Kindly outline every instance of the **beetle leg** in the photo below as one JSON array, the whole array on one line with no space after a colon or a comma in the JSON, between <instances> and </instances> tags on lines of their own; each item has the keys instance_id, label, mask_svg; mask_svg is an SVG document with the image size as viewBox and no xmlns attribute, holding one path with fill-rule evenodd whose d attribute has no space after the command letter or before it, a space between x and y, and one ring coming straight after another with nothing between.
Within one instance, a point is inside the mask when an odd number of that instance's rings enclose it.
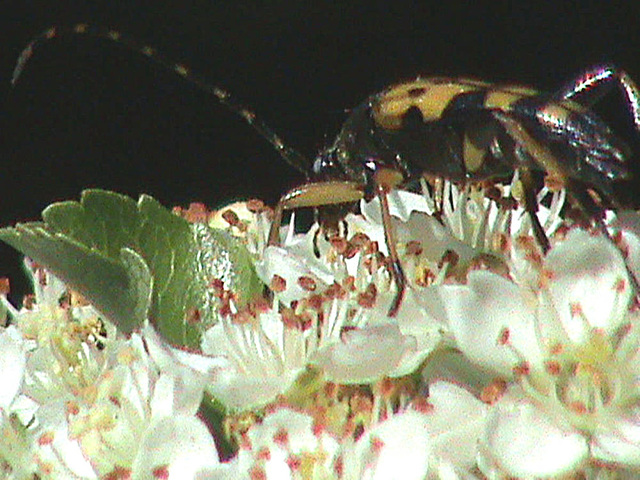
<instances>
[{"instance_id":1,"label":"beetle leg","mask_svg":"<svg viewBox=\"0 0 640 480\"><path fill-rule=\"evenodd\" d=\"M289 210L308 207L318 207L350 203L354 203L364 198L363 185L357 182L345 181L327 181L319 182L307 183L290 190L282 196L276 207L268 238L268 245L279 245L279 232L283 215L285 210Z\"/></svg>"},{"instance_id":2,"label":"beetle leg","mask_svg":"<svg viewBox=\"0 0 640 480\"><path fill-rule=\"evenodd\" d=\"M591 68L585 71L579 76L562 87L554 96L557 98L565 100L573 100L585 106L590 106L594 104L610 91L612 87L617 86L621 91L624 96L627 107L631 113L636 130L640 131L640 89L625 71L619 69L612 65L600 65Z\"/></svg>"},{"instance_id":3,"label":"beetle leg","mask_svg":"<svg viewBox=\"0 0 640 480\"><path fill-rule=\"evenodd\" d=\"M613 242L601 216L595 214L602 212L601 208L586 190L565 174L560 163L547 148L529 135L522 125L504 114L496 113L493 115L502 123L506 131L526 153L543 168L548 176L552 176L554 181L564 186L581 213L586 219L593 220L596 228L607 238ZM531 178L531 171L526 167L518 165L518 169L521 173L523 183L525 200L525 209L531 217L535 238L545 253L549 250L550 246L548 239L537 217L537 202ZM625 260L625 266L636 295L640 292L640 283Z\"/></svg>"},{"instance_id":4,"label":"beetle leg","mask_svg":"<svg viewBox=\"0 0 640 480\"><path fill-rule=\"evenodd\" d=\"M545 255L550 250L550 242L537 216L538 206L533 178L530 169L521 167L519 169L521 182L523 187L524 203L524 207L531 220L533 231L536 241Z\"/></svg>"},{"instance_id":5,"label":"beetle leg","mask_svg":"<svg viewBox=\"0 0 640 480\"><path fill-rule=\"evenodd\" d=\"M406 283L403 269L397 253L395 235L392 223L387 195L393 189L399 186L403 180L402 174L397 170L389 168L378 168L373 175L373 182L375 186L375 193L380 202L383 227L384 234L390 262L388 266L392 277L396 286L396 293L388 313L390 317L396 316L400 307L406 288Z\"/></svg>"},{"instance_id":6,"label":"beetle leg","mask_svg":"<svg viewBox=\"0 0 640 480\"><path fill-rule=\"evenodd\" d=\"M495 111L494 117L499 120L509 135L524 152L539 165L545 173L547 182L567 188L572 197L579 205L580 210L584 212L584 207L581 203L582 199L575 196L573 190L569 188L569 182L568 177L561 163L545 145L533 138L521 124L507 115ZM537 216L538 204L530 168L526 166L527 162L521 157L516 147L515 155L519 162L515 168L520 171L524 194L524 206L531 219L534 236L545 254L550 248L549 240Z\"/></svg>"},{"instance_id":7,"label":"beetle leg","mask_svg":"<svg viewBox=\"0 0 640 480\"><path fill-rule=\"evenodd\" d=\"M318 207L356 202L364 198L364 186L358 182L340 181L328 181L303 184L291 190L282 196L275 209L274 215L269 234L268 245L279 245L279 232L284 211L298 208L311 207ZM406 282L395 244L395 237L392 226L387 194L390 189L397 186L402 178L394 169L380 169L375 175L376 194L380 200L384 235L390 258L390 272L397 289L394 299L389 311L388 316L395 316L399 310L404 294Z\"/></svg>"},{"instance_id":8,"label":"beetle leg","mask_svg":"<svg viewBox=\"0 0 640 480\"><path fill-rule=\"evenodd\" d=\"M395 236L390 213L387 195L387 189L379 184L376 193L380 201L384 234L389 256L390 263L389 265L390 273L396 285L396 293L388 313L391 318L396 316L400 307L406 288L406 283L403 269L397 252Z\"/></svg>"}]
</instances>

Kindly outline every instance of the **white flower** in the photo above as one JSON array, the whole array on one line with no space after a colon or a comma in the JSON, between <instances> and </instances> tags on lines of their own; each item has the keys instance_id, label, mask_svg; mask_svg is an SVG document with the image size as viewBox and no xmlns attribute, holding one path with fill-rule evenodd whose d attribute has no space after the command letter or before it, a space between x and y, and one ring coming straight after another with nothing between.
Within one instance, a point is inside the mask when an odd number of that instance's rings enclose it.
<instances>
[{"instance_id":1,"label":"white flower","mask_svg":"<svg viewBox=\"0 0 640 480\"><path fill-rule=\"evenodd\" d=\"M234 466L240 478L263 478L267 480L319 480L337 477L333 464L338 452L339 443L331 434L314 424L314 419L309 415L295 411L289 408L281 408L267 414L261 423L253 426L245 436L245 440L241 446Z\"/></svg>"},{"instance_id":2,"label":"white flower","mask_svg":"<svg viewBox=\"0 0 640 480\"><path fill-rule=\"evenodd\" d=\"M0 410L7 412L11 410L14 400L17 396L21 388L25 372L27 348L26 343L21 334L14 325L6 328L0 327L0 375L2 387L0 390Z\"/></svg>"},{"instance_id":3,"label":"white flower","mask_svg":"<svg viewBox=\"0 0 640 480\"><path fill-rule=\"evenodd\" d=\"M490 199L486 189L472 186L459 186L448 181L444 181L437 196L433 188L423 187L424 196L402 191L393 191L389 194L390 210L394 217L403 220L394 224L399 245L411 241L420 243L421 258L430 260L430 268L437 272L432 263L440 261L447 252L453 252L457 255L458 271L465 273L474 261L485 260L493 256L507 263L512 262L514 244L520 239L533 237L530 215L512 197L520 188L517 172L509 186L494 185ZM537 195L539 206L537 215L547 236L554 234L563 223L560 213L565 201L565 191L551 192L545 187ZM379 201L375 199L362 205L363 216L370 225L377 225L377 235L370 233L371 227L366 231L383 246L384 240ZM350 220L356 228L362 228L363 221L361 217L355 217ZM540 202L550 196L550 206L546 207Z\"/></svg>"},{"instance_id":4,"label":"white flower","mask_svg":"<svg viewBox=\"0 0 640 480\"><path fill-rule=\"evenodd\" d=\"M262 406L274 400L278 394L282 393L288 389L305 367L309 348L313 348L313 343L306 339L307 335L301 326L297 328L287 326L279 313L267 312L255 316L243 315L242 320L235 320L230 317L226 318L203 334L202 349L204 353L218 359L220 366L213 381L207 387L208 391L228 408L236 410Z\"/></svg>"},{"instance_id":5,"label":"white flower","mask_svg":"<svg viewBox=\"0 0 640 480\"><path fill-rule=\"evenodd\" d=\"M36 454L41 470L47 474L47 478L74 478L89 479L126 473L133 478L148 478L142 472L154 471L167 473L167 478L181 478L174 463L184 462L189 451L201 451L200 463L190 462L194 472L201 468L205 471L216 471L219 460L214 444L204 425L195 416L202 399L202 393L214 364L210 359L172 349L165 344L151 327L145 327L142 335L134 333L130 340L111 341L103 353L104 357L99 369L95 370L87 363L75 365L76 372L60 372L60 382L53 382L51 372L36 370L30 373L34 378L49 379L38 384L38 395L34 398L39 404L33 429L38 439L39 448ZM49 363L56 365L59 354L48 343L47 348L38 349L33 353L40 361L32 363L31 368L45 368L47 355L51 355ZM162 440L163 449L158 449L159 434L186 430L193 431L191 450L184 450L184 438L170 435ZM71 377L84 382L69 382L65 380L72 373Z\"/></svg>"},{"instance_id":6,"label":"white flower","mask_svg":"<svg viewBox=\"0 0 640 480\"><path fill-rule=\"evenodd\" d=\"M0 464L3 477L12 480L31 478L37 469L32 460L35 438L24 426L20 421L21 417L28 421L32 412L22 412L19 399L19 395L23 382L26 364L26 343L21 334L13 325L6 328L0 327Z\"/></svg>"},{"instance_id":7,"label":"white flower","mask_svg":"<svg viewBox=\"0 0 640 480\"><path fill-rule=\"evenodd\" d=\"M445 479L478 478L473 475L476 457L476 444L483 430L487 407L462 388L446 382L436 382L429 386L429 396L424 411L410 410L393 415L373 426L351 446L347 446L341 455L345 480L377 480L397 478L400 473L403 479L422 479L426 478Z\"/></svg>"},{"instance_id":8,"label":"white flower","mask_svg":"<svg viewBox=\"0 0 640 480\"><path fill-rule=\"evenodd\" d=\"M445 183L421 195L394 190L388 196L397 249L408 284L397 315L388 315L396 293L378 201L362 202L361 213L347 215L341 236L326 237L316 224L306 234L297 234L292 223L282 228L280 245L268 245L270 222L267 209L257 204L234 205L213 216L200 207L187 213L225 229L245 243L254 259L257 273L271 291L266 298L239 304L240 293L218 278L214 287L220 320L203 334L200 354L169 347L149 324L126 340L48 272L30 263L36 294L19 310L2 300L15 326L0 331L0 366L8 387L0 393L0 466L18 478L84 479L117 478L325 480L425 479L598 478L614 471L631 479L640 468L640 335L632 285L622 252L626 254L630 271L640 271L640 219L621 213L609 223L615 241L577 229L560 228L564 193L540 192L540 221L554 248L544 257L534 240L529 215L513 201L520 188L517 175L511 185L485 190ZM197 415L205 390L228 409L216 429L238 444L237 456L222 463L210 432Z\"/></svg>"},{"instance_id":9,"label":"white flower","mask_svg":"<svg viewBox=\"0 0 640 480\"><path fill-rule=\"evenodd\" d=\"M202 352L217 357L224 364L208 391L227 406L236 410L262 406L272 401L291 386L301 372L311 365L322 368L327 380L343 383L363 383L374 382L386 376L401 376L413 372L440 342L440 327L429 315L422 302L417 301L415 292L408 290L396 319L388 317L388 311L396 292L383 257L373 241L361 233L369 227L372 232L380 226L365 220L359 231L347 239L327 239L315 228L303 235L289 233L283 247L267 246L257 262L257 273L270 286L275 296L271 305L251 306L239 312L231 302L227 317L203 335Z\"/></svg>"},{"instance_id":10,"label":"white flower","mask_svg":"<svg viewBox=\"0 0 640 480\"><path fill-rule=\"evenodd\" d=\"M449 383L437 382L430 387L428 403L421 402L421 410L410 407L381 420L368 423L363 434L356 439L349 430L339 433L323 422L325 416L314 417L288 408L279 408L267 414L263 421L252 426L245 435L234 464L236 471L245 474L241 478L321 480L331 478L347 480L369 480L398 478L409 479L439 478L448 479L477 478L473 472L476 456L476 444L483 430L487 407L462 388Z\"/></svg>"},{"instance_id":11,"label":"white flower","mask_svg":"<svg viewBox=\"0 0 640 480\"><path fill-rule=\"evenodd\" d=\"M500 471L518 477L553 477L580 470L588 461L640 468L640 384L640 335L636 327L639 315L631 307L634 294L625 264L619 250L606 238L575 229L569 232L565 241L557 243L542 263L532 262L530 268L537 273L537 283L531 282L531 271L521 283L516 276L516 283L490 272L471 272L467 286L441 286L439 291L447 312L449 326L462 353L483 369L517 384L505 385L505 391L491 410L483 441L483 469L488 476Z\"/></svg>"}]
</instances>

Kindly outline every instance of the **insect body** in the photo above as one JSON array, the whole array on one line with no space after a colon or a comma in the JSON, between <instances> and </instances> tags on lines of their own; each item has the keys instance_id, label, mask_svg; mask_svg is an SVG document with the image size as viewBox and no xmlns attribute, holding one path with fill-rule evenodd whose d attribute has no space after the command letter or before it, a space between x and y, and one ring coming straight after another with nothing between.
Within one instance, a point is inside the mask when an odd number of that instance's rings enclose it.
<instances>
[{"instance_id":1,"label":"insect body","mask_svg":"<svg viewBox=\"0 0 640 480\"><path fill-rule=\"evenodd\" d=\"M631 151L604 122L588 109L588 97L595 98L599 91L616 84L622 89L636 128L640 131L640 94L627 74L610 66L601 66L586 72L556 95L545 95L531 89L517 86L498 86L474 80L443 78L427 78L399 84L371 97L352 111L333 145L318 156L314 163L310 184L293 190L283 197L274 226L278 227L282 209L341 202L377 195L380 199L386 239L398 292L389 314L394 315L400 306L405 281L395 247L386 196L390 189L404 186L420 177L444 178L456 182L476 182L507 177L518 171L524 187L524 206L531 218L535 237L545 252L551 246L536 215L537 207L534 173L541 172L554 186L565 188L585 220L594 220L604 232L601 220L605 205L620 206L614 187L614 182L630 177L624 165ZM326 199L318 199L317 189L322 189Z\"/></svg>"},{"instance_id":2,"label":"insect body","mask_svg":"<svg viewBox=\"0 0 640 480\"><path fill-rule=\"evenodd\" d=\"M475 80L443 78L423 78L399 84L372 96L352 110L335 141L312 161L290 148L262 121L238 103L224 90L208 83L182 66L166 60L152 49L112 31L91 30L84 24L65 31L51 29L39 36L25 49L18 62L12 82L16 82L37 44L64 33L89 34L115 41L147 56L215 96L218 100L243 118L274 146L285 160L306 175L308 181L286 193L278 204L269 237L270 244L276 244L284 210L306 207L318 207L320 223L325 227L333 225L346 210L340 205L350 205L364 198L379 197L384 229L390 260L390 271L396 285L396 294L388 315L394 316L400 307L405 288L404 274L397 254L387 199L388 192L393 188L404 187L422 177L447 179L456 182L477 182L508 177L518 171L523 187L525 209L531 217L535 237L544 251L549 250L549 241L538 220L534 175L543 174L548 182L566 190L585 220L592 221L606 234L601 218L605 206L618 206L619 202L613 187L615 182L630 177L624 165L631 151L590 108L610 87L617 86L622 91L636 129L640 131L640 91L626 73L611 66L600 66L590 69L552 95L542 94L532 89L518 86L498 86Z\"/></svg>"}]
</instances>

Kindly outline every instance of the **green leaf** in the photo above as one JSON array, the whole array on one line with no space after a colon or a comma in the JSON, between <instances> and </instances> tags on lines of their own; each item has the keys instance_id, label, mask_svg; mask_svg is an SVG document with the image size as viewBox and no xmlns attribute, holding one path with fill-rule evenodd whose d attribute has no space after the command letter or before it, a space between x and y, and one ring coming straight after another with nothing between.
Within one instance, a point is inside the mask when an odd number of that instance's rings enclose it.
<instances>
[{"instance_id":1,"label":"green leaf","mask_svg":"<svg viewBox=\"0 0 640 480\"><path fill-rule=\"evenodd\" d=\"M202 224L191 224L167 210L151 197L142 194L138 202L121 194L100 190L87 190L82 193L80 202L68 201L53 204L43 211L44 223L30 223L0 230L0 238L47 268L88 299L123 331L129 333L149 318L169 342L197 349L202 331L217 319L217 303L210 285L212 278L221 278L227 287L241 293L241 301L248 301L262 292L263 285L256 275L250 254L239 240L222 231L212 229ZM199 312L200 322L191 322L195 312Z\"/></svg>"},{"instance_id":2,"label":"green leaf","mask_svg":"<svg viewBox=\"0 0 640 480\"><path fill-rule=\"evenodd\" d=\"M128 334L141 325L146 317L150 305L151 277L148 269L141 258L133 260L134 252L123 251L124 263L106 256L64 235L50 231L41 223L27 223L0 230L0 239L7 243L44 266L84 296L108 318L118 325L119 329Z\"/></svg>"}]
</instances>

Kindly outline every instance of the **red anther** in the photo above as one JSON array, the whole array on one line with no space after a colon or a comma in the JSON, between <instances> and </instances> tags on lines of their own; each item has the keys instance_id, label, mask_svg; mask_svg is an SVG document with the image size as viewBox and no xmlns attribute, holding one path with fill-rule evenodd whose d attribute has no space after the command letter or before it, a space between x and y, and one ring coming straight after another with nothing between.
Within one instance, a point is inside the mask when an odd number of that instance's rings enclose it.
<instances>
[{"instance_id":1,"label":"red anther","mask_svg":"<svg viewBox=\"0 0 640 480\"><path fill-rule=\"evenodd\" d=\"M297 282L300 287L307 291L312 292L316 290L317 286L317 285L314 279L310 277L306 276L302 276L298 278Z\"/></svg>"}]
</instances>

